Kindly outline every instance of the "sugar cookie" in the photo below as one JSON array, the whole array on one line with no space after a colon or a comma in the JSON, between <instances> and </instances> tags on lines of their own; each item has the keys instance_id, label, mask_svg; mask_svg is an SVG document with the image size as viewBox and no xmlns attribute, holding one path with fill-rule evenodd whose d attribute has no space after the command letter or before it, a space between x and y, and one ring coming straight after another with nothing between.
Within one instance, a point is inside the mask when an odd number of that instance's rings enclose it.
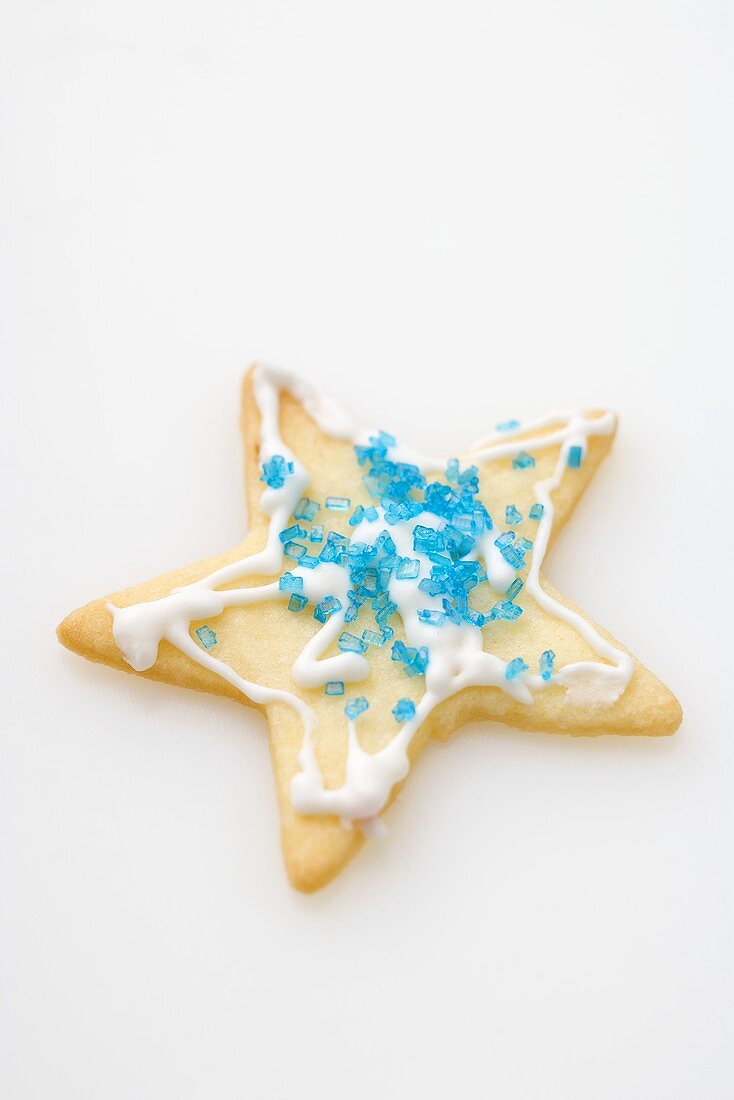
<instances>
[{"instance_id":1,"label":"sugar cookie","mask_svg":"<svg viewBox=\"0 0 734 1100\"><path fill-rule=\"evenodd\" d=\"M438 459L414 452L385 431L360 431L338 407L315 394L305 382L279 369L257 364L245 378L243 409L250 533L234 550L88 604L64 619L57 632L63 645L93 660L163 681L232 697L262 710L267 718L282 821L282 848L292 885L306 891L320 888L338 873L368 836L384 830L383 815L430 736L444 738L467 721L489 719L526 729L577 734L672 734L681 721L680 705L664 685L611 637L554 590L541 573L545 553L611 445L617 422L611 412L568 412L527 423L508 421L459 459Z\"/></svg>"}]
</instances>

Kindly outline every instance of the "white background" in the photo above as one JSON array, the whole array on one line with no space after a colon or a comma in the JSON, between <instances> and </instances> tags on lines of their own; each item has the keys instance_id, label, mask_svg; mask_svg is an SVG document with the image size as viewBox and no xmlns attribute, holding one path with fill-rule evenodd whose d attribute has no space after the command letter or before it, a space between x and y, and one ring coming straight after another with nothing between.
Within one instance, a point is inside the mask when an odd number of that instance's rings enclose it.
<instances>
[{"instance_id":1,"label":"white background","mask_svg":"<svg viewBox=\"0 0 734 1100\"><path fill-rule=\"evenodd\" d=\"M0 857L0 1096L5 1100L359 1100L366 1097L519 1100L728 1100L734 1093L731 1038L732 948L731 494L734 249L734 10L728 0L460 3L42 2L0 2L0 189L3 541ZM476 725L426 753L389 820L390 838L370 845L332 886L310 898L290 891L280 862L275 801L263 721L238 705L148 683L85 663L56 645L55 623L84 601L232 545L245 529L238 413L240 372L257 356L300 370L356 413L432 451L452 452L504 419L576 405L613 406L622 416L617 444L548 566L553 582L612 630L678 692L686 720L673 740L575 740Z\"/></svg>"}]
</instances>

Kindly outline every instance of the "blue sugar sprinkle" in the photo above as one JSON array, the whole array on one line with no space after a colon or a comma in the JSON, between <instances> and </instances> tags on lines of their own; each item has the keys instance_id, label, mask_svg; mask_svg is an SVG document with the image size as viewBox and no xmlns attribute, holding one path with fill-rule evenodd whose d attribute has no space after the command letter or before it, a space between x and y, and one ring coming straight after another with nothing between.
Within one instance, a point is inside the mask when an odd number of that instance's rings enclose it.
<instances>
[{"instance_id":1,"label":"blue sugar sprinkle","mask_svg":"<svg viewBox=\"0 0 734 1100\"><path fill-rule=\"evenodd\" d=\"M367 643L376 647L382 647L388 639L385 634L369 629L365 629L362 633L362 640Z\"/></svg>"},{"instance_id":2,"label":"blue sugar sprinkle","mask_svg":"<svg viewBox=\"0 0 734 1100\"><path fill-rule=\"evenodd\" d=\"M496 546L501 550L513 543L515 538L515 532L506 532L494 540Z\"/></svg>"},{"instance_id":3,"label":"blue sugar sprinkle","mask_svg":"<svg viewBox=\"0 0 734 1100\"><path fill-rule=\"evenodd\" d=\"M406 698L400 699L392 710L395 720L401 723L409 721L414 718L416 709L413 701Z\"/></svg>"},{"instance_id":4,"label":"blue sugar sprinkle","mask_svg":"<svg viewBox=\"0 0 734 1100\"><path fill-rule=\"evenodd\" d=\"M444 597L442 601L442 606L446 618L455 624L459 624L462 622L463 614L462 610L460 610L457 601L452 600Z\"/></svg>"},{"instance_id":5,"label":"blue sugar sprinkle","mask_svg":"<svg viewBox=\"0 0 734 1100\"><path fill-rule=\"evenodd\" d=\"M499 620L514 621L518 619L523 612L523 608L509 600L497 602L491 609L489 616L490 620Z\"/></svg>"},{"instance_id":6,"label":"blue sugar sprinkle","mask_svg":"<svg viewBox=\"0 0 734 1100\"><path fill-rule=\"evenodd\" d=\"M312 521L320 508L320 504L305 497L299 500L294 510L294 518Z\"/></svg>"},{"instance_id":7,"label":"blue sugar sprinkle","mask_svg":"<svg viewBox=\"0 0 734 1100\"><path fill-rule=\"evenodd\" d=\"M217 644L217 637L215 633L210 627L206 625L196 629L195 633L204 648L209 649Z\"/></svg>"},{"instance_id":8,"label":"blue sugar sprinkle","mask_svg":"<svg viewBox=\"0 0 734 1100\"><path fill-rule=\"evenodd\" d=\"M316 606L314 610L314 618L321 623L326 623L330 616L337 611L341 609L342 605L340 599L330 595L322 599Z\"/></svg>"},{"instance_id":9,"label":"blue sugar sprinkle","mask_svg":"<svg viewBox=\"0 0 734 1100\"><path fill-rule=\"evenodd\" d=\"M531 550L533 546L532 541L524 537L520 537L517 541L515 545L517 549L523 553L525 553Z\"/></svg>"},{"instance_id":10,"label":"blue sugar sprinkle","mask_svg":"<svg viewBox=\"0 0 734 1100\"><path fill-rule=\"evenodd\" d=\"M468 467L460 473L458 480L459 487L468 488L470 492L475 493L478 491L478 467L473 465Z\"/></svg>"},{"instance_id":11,"label":"blue sugar sprinkle","mask_svg":"<svg viewBox=\"0 0 734 1100\"><path fill-rule=\"evenodd\" d=\"M345 630L339 637L337 642L339 649L343 652L350 652L362 654L367 650L367 643L355 635Z\"/></svg>"},{"instance_id":12,"label":"blue sugar sprinkle","mask_svg":"<svg viewBox=\"0 0 734 1100\"><path fill-rule=\"evenodd\" d=\"M513 600L523 588L523 581L517 577L507 589L505 595L509 600Z\"/></svg>"},{"instance_id":13,"label":"blue sugar sprinkle","mask_svg":"<svg viewBox=\"0 0 734 1100\"><path fill-rule=\"evenodd\" d=\"M393 643L391 653L392 661L403 662L405 666L404 672L409 676L424 675L429 662L429 652L427 647L423 646L416 648L407 646L400 640Z\"/></svg>"},{"instance_id":14,"label":"blue sugar sprinkle","mask_svg":"<svg viewBox=\"0 0 734 1100\"><path fill-rule=\"evenodd\" d=\"M426 646L421 646L412 658L410 662L406 664L406 674L411 677L417 675L424 675L429 661L429 652Z\"/></svg>"},{"instance_id":15,"label":"blue sugar sprinkle","mask_svg":"<svg viewBox=\"0 0 734 1100\"><path fill-rule=\"evenodd\" d=\"M436 626L441 626L446 620L446 616L444 613L434 610L422 609L417 612L419 620L429 625Z\"/></svg>"},{"instance_id":16,"label":"blue sugar sprinkle","mask_svg":"<svg viewBox=\"0 0 734 1100\"><path fill-rule=\"evenodd\" d=\"M298 592L303 590L304 581L302 577L298 577L287 571L279 579L279 589L282 591L294 591Z\"/></svg>"},{"instance_id":17,"label":"blue sugar sprinkle","mask_svg":"<svg viewBox=\"0 0 734 1100\"><path fill-rule=\"evenodd\" d=\"M289 599L288 606L288 610L292 612L300 612L307 605L308 601L306 597L293 591Z\"/></svg>"},{"instance_id":18,"label":"blue sugar sprinkle","mask_svg":"<svg viewBox=\"0 0 734 1100\"><path fill-rule=\"evenodd\" d=\"M349 498L343 497L330 496L326 498L325 505L326 508L332 510L337 510L346 511L350 506L351 502Z\"/></svg>"},{"instance_id":19,"label":"blue sugar sprinkle","mask_svg":"<svg viewBox=\"0 0 734 1100\"><path fill-rule=\"evenodd\" d=\"M378 518L378 511L374 506L370 505L364 509L364 517L367 521L372 522L376 521Z\"/></svg>"},{"instance_id":20,"label":"blue sugar sprinkle","mask_svg":"<svg viewBox=\"0 0 734 1100\"><path fill-rule=\"evenodd\" d=\"M524 451L520 451L513 459L512 465L514 469L523 469L530 468L535 466L535 458L531 455Z\"/></svg>"},{"instance_id":21,"label":"blue sugar sprinkle","mask_svg":"<svg viewBox=\"0 0 734 1100\"><path fill-rule=\"evenodd\" d=\"M323 525L313 525L309 534L309 540L313 543L319 543L323 542L324 536L324 529Z\"/></svg>"},{"instance_id":22,"label":"blue sugar sprinkle","mask_svg":"<svg viewBox=\"0 0 734 1100\"><path fill-rule=\"evenodd\" d=\"M298 524L294 524L280 532L279 537L280 541L284 544L295 538L305 537L307 535L307 531Z\"/></svg>"},{"instance_id":23,"label":"blue sugar sprinkle","mask_svg":"<svg viewBox=\"0 0 734 1100\"><path fill-rule=\"evenodd\" d=\"M438 552L444 549L444 539L442 533L433 528L426 527L421 525L416 525L413 534L413 551L426 554Z\"/></svg>"},{"instance_id":24,"label":"blue sugar sprinkle","mask_svg":"<svg viewBox=\"0 0 734 1100\"><path fill-rule=\"evenodd\" d=\"M529 510L528 514L530 519L536 520L540 520L544 512L544 505L540 503L534 503Z\"/></svg>"},{"instance_id":25,"label":"blue sugar sprinkle","mask_svg":"<svg viewBox=\"0 0 734 1100\"><path fill-rule=\"evenodd\" d=\"M400 557L398 563L395 573L397 579L414 579L419 575L420 563L417 559L412 559L408 557Z\"/></svg>"},{"instance_id":26,"label":"blue sugar sprinkle","mask_svg":"<svg viewBox=\"0 0 734 1100\"><path fill-rule=\"evenodd\" d=\"M520 427L520 423L517 419L513 419L497 424L495 430L501 432L514 430Z\"/></svg>"},{"instance_id":27,"label":"blue sugar sprinkle","mask_svg":"<svg viewBox=\"0 0 734 1100\"><path fill-rule=\"evenodd\" d=\"M321 564L321 558L305 553L298 560L299 567L305 568L314 569Z\"/></svg>"},{"instance_id":28,"label":"blue sugar sprinkle","mask_svg":"<svg viewBox=\"0 0 734 1100\"><path fill-rule=\"evenodd\" d=\"M540 655L539 664L541 678L545 681L549 681L552 675L555 658L555 653L551 650L546 650Z\"/></svg>"},{"instance_id":29,"label":"blue sugar sprinkle","mask_svg":"<svg viewBox=\"0 0 734 1100\"><path fill-rule=\"evenodd\" d=\"M521 522L523 517L514 504L509 504L505 510L505 522L508 524L515 525Z\"/></svg>"},{"instance_id":30,"label":"blue sugar sprinkle","mask_svg":"<svg viewBox=\"0 0 734 1100\"><path fill-rule=\"evenodd\" d=\"M583 455L583 450L581 446L577 445L573 445L568 449L567 458L567 464L569 468L575 469L580 467Z\"/></svg>"},{"instance_id":31,"label":"blue sugar sprinkle","mask_svg":"<svg viewBox=\"0 0 734 1100\"><path fill-rule=\"evenodd\" d=\"M284 553L289 557L298 560L304 556L307 552L307 548L300 543L292 542L287 542L284 548Z\"/></svg>"},{"instance_id":32,"label":"blue sugar sprinkle","mask_svg":"<svg viewBox=\"0 0 734 1100\"><path fill-rule=\"evenodd\" d=\"M517 657L508 663L505 670L505 678L509 681L515 680L519 676L528 669L528 666L522 658Z\"/></svg>"},{"instance_id":33,"label":"blue sugar sprinkle","mask_svg":"<svg viewBox=\"0 0 734 1100\"><path fill-rule=\"evenodd\" d=\"M326 696L341 696L344 694L345 686L343 681L327 681L324 689Z\"/></svg>"},{"instance_id":34,"label":"blue sugar sprinkle","mask_svg":"<svg viewBox=\"0 0 734 1100\"><path fill-rule=\"evenodd\" d=\"M447 481L453 484L457 484L459 479L460 467L459 462L457 458L453 458L448 461L445 472L445 476Z\"/></svg>"},{"instance_id":35,"label":"blue sugar sprinkle","mask_svg":"<svg viewBox=\"0 0 734 1100\"><path fill-rule=\"evenodd\" d=\"M344 709L345 713L350 720L354 720L366 711L369 707L369 703L365 697L356 697L348 701Z\"/></svg>"},{"instance_id":36,"label":"blue sugar sprinkle","mask_svg":"<svg viewBox=\"0 0 734 1100\"><path fill-rule=\"evenodd\" d=\"M468 623L480 629L484 626L487 620L485 615L471 608L467 608L463 616Z\"/></svg>"},{"instance_id":37,"label":"blue sugar sprinkle","mask_svg":"<svg viewBox=\"0 0 734 1100\"><path fill-rule=\"evenodd\" d=\"M389 600L383 607L381 607L375 616L376 623L382 627L386 624L388 620L397 610L397 605Z\"/></svg>"},{"instance_id":38,"label":"blue sugar sprinkle","mask_svg":"<svg viewBox=\"0 0 734 1100\"><path fill-rule=\"evenodd\" d=\"M354 527L361 523L365 514L365 508L361 505L357 505L348 522L350 526Z\"/></svg>"},{"instance_id":39,"label":"blue sugar sprinkle","mask_svg":"<svg viewBox=\"0 0 734 1100\"><path fill-rule=\"evenodd\" d=\"M508 565L512 565L512 569L523 569L525 564L525 559L523 553L515 549L512 543L512 538L506 538L514 535L514 531L506 531L500 538L494 540L495 547L497 547Z\"/></svg>"},{"instance_id":40,"label":"blue sugar sprinkle","mask_svg":"<svg viewBox=\"0 0 734 1100\"><path fill-rule=\"evenodd\" d=\"M292 461L286 461L284 457L280 455L274 455L270 460L262 464L262 474L260 480L266 483L272 488L281 488L285 482L285 478L293 474L294 470L294 465Z\"/></svg>"}]
</instances>

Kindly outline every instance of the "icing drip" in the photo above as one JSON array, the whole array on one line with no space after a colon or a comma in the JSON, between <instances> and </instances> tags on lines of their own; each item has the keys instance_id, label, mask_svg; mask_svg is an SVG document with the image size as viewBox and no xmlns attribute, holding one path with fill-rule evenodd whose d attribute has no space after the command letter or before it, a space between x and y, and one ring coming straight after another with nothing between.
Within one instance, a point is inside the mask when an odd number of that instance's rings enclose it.
<instances>
[{"instance_id":1,"label":"icing drip","mask_svg":"<svg viewBox=\"0 0 734 1100\"><path fill-rule=\"evenodd\" d=\"M613 703L625 689L633 673L633 660L606 640L582 616L559 603L542 588L539 575L555 516L551 494L561 484L572 446L585 452L588 436L612 433L616 419L610 414L593 420L573 411L521 425L479 443L471 453L472 460L493 461L519 454L525 448L561 447L553 475L534 484L535 499L542 507L526 589L543 609L578 632L605 663L587 661L566 665L547 679L526 671L508 680L506 662L483 648L483 632L468 623L445 622L439 630L418 618L418 609L441 611L441 599L418 589L418 581L431 575L431 559L413 548L413 531L419 525L435 528L436 516L426 512L389 528L399 555L419 560L419 575L411 582L391 577L388 594L397 607L409 646L430 648L430 658L425 673L425 691L412 716L382 750L370 754L361 747L353 719L348 720L348 751L344 785L334 789L324 787L313 740L315 713L297 694L245 680L226 664L198 646L190 634L190 622L219 615L226 608L289 597L276 583L220 591L220 586L254 574L275 575L283 568L283 547L279 535L288 525L296 505L310 484L309 474L281 439L279 424L280 391L286 389L298 398L324 432L336 438L367 442L372 433L358 433L348 416L330 402L317 396L307 383L285 371L260 364L254 372L254 393L261 419L260 460L264 463L279 455L294 468L279 488L265 487L259 505L270 520L265 547L157 600L122 608L109 604L115 641L131 666L141 672L156 664L160 642L164 639L202 666L218 675L256 704L287 703L301 716L305 733L298 759L301 770L291 781L293 807L303 814L336 814L346 822L359 821L372 836L380 832L379 814L395 785L405 778L410 768L408 749L419 726L442 700L469 686L496 686L523 704L532 705L534 693L553 683L563 685L571 702L604 706ZM329 595L338 598L342 608L331 615L306 645L292 667L293 681L302 688L315 688L331 681L360 682L370 674L368 660L357 652L323 656L344 628L350 578L347 568L324 561L315 569L293 568L293 576L303 580L302 594L315 605ZM481 561L493 589L504 594L517 574L494 543L501 531L495 528L479 537L470 556ZM446 463L399 445L390 448L391 460L416 465L422 472L441 471ZM377 508L378 520L362 521L353 531L351 542L372 546L384 528L382 508ZM547 434L527 439L528 432L550 429Z\"/></svg>"}]
</instances>

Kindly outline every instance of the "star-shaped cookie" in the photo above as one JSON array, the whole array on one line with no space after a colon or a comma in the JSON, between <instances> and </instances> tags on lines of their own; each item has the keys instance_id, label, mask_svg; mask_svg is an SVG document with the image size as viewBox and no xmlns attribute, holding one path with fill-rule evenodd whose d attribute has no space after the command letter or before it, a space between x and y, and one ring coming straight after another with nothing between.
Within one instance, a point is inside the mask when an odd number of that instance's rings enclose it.
<instances>
[{"instance_id":1,"label":"star-shaped cookie","mask_svg":"<svg viewBox=\"0 0 734 1100\"><path fill-rule=\"evenodd\" d=\"M526 729L577 734L670 734L680 725L680 705L666 687L608 634L552 589L540 570L547 551L614 439L616 420L610 412L566 413L525 424L509 421L458 459L440 459L413 452L385 431L360 431L344 413L287 372L257 364L244 381L245 477L251 530L242 544L219 557L190 565L88 604L67 617L57 629L62 644L92 660L162 681L222 695L259 708L266 715L281 814L282 847L290 881L307 892L330 882L371 834L384 829L383 816L430 737L444 738L466 722L485 718Z\"/></svg>"}]
</instances>

